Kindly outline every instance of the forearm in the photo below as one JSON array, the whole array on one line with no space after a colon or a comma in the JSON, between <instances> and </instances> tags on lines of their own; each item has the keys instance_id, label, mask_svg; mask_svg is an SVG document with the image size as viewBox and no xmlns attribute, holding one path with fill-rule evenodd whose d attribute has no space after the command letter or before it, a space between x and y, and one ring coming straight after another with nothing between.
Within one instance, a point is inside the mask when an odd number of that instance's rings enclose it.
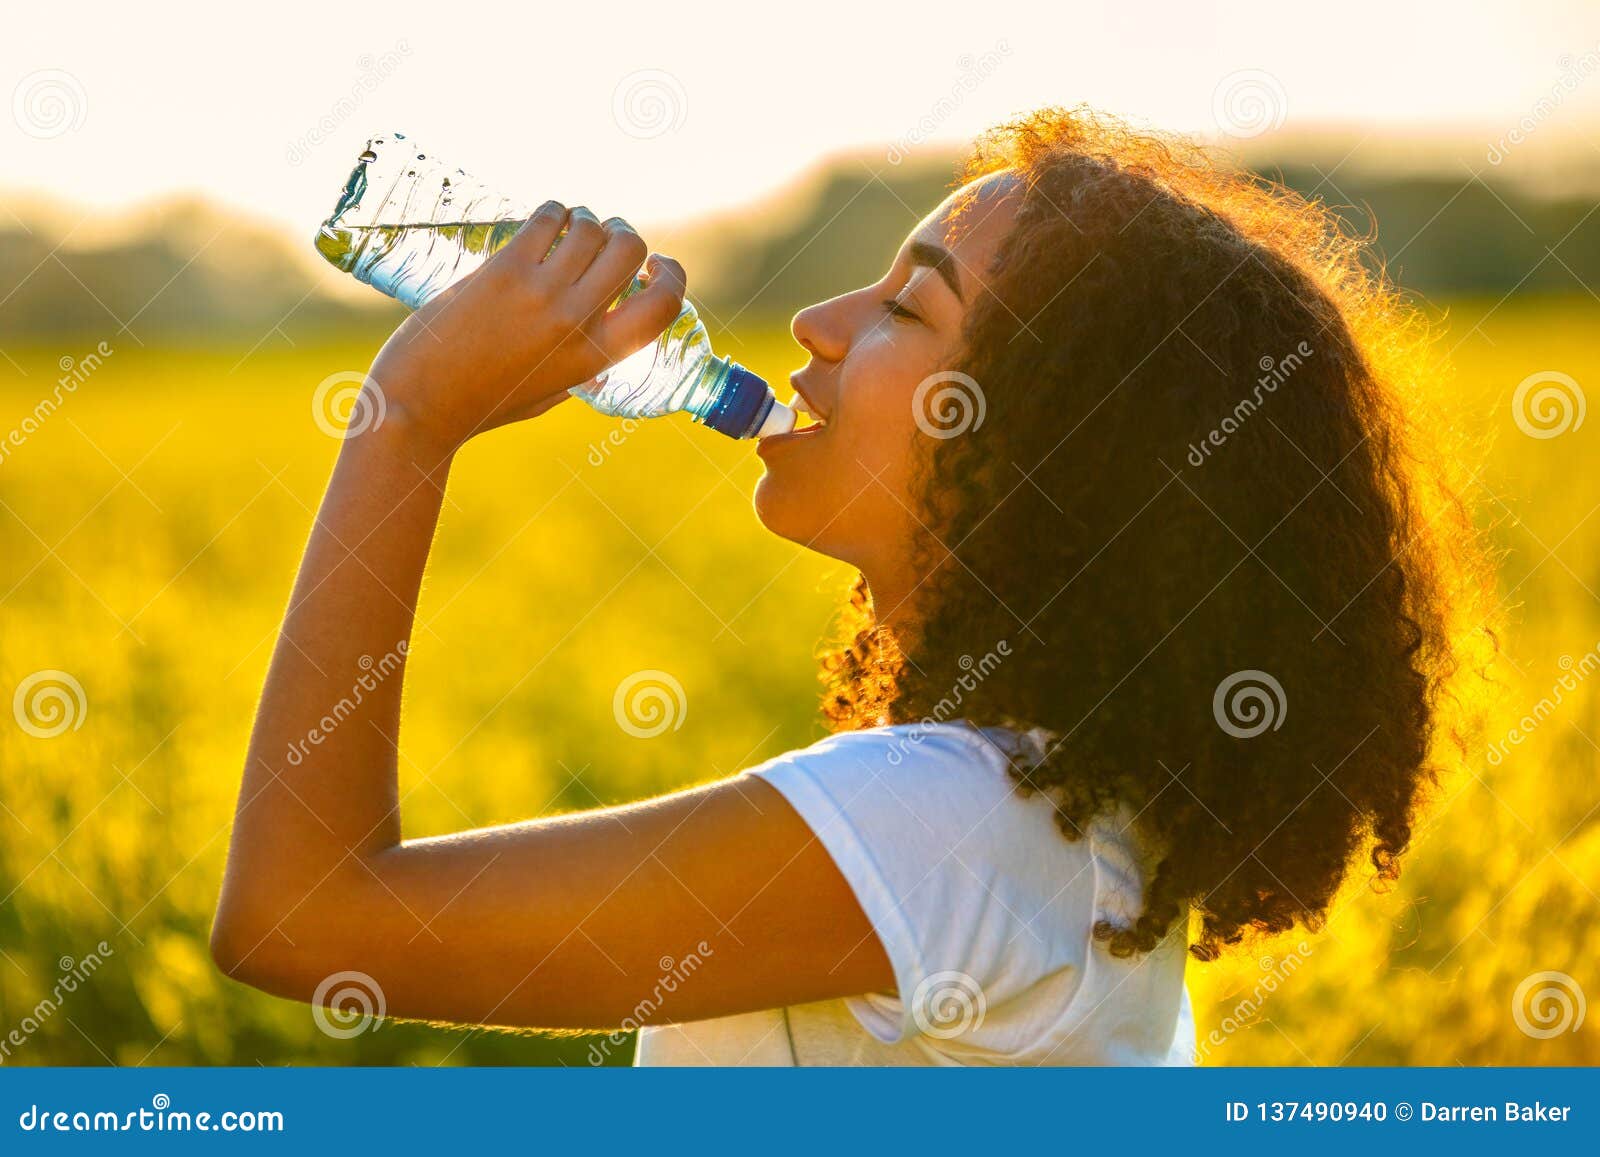
<instances>
[{"instance_id":1,"label":"forearm","mask_svg":"<svg viewBox=\"0 0 1600 1157\"><path fill-rule=\"evenodd\" d=\"M414 437L401 415L345 442L316 520L274 652L249 747L233 833L223 906L249 910L248 928L275 927L330 881L365 871L361 862L401 841L397 781L397 748L404 667L420 583L438 518L451 455Z\"/></svg>"}]
</instances>

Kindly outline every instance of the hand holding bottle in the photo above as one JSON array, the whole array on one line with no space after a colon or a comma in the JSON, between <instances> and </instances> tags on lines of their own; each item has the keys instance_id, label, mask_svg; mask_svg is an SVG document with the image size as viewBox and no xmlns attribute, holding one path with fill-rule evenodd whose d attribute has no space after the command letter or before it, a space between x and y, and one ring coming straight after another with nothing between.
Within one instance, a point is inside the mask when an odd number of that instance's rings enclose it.
<instances>
[{"instance_id":1,"label":"hand holding bottle","mask_svg":"<svg viewBox=\"0 0 1600 1157\"><path fill-rule=\"evenodd\" d=\"M602 223L588 210L547 202L480 268L436 296L399 326L374 361L370 376L382 392L388 420L402 421L442 452L449 453L476 433L539 414L611 365L653 341L681 312L685 285L683 269L672 259L652 255L646 266L647 284L608 309L633 281L648 252L645 242L619 217Z\"/></svg>"},{"instance_id":2,"label":"hand holding bottle","mask_svg":"<svg viewBox=\"0 0 1600 1157\"><path fill-rule=\"evenodd\" d=\"M594 217L576 209L571 219L582 224L580 244L570 249L558 223L553 233L546 220L533 235L523 226L531 217L523 203L498 193L459 168L452 168L400 132L371 138L348 177L333 212L316 233L315 248L328 262L415 310L427 308L516 239L527 267L555 258L536 251L547 236L574 268L585 259L605 273L589 279L599 283L630 263L636 271L646 251L625 223L613 220L600 228L619 235L596 242ZM607 344L612 361L573 384L572 393L601 413L633 420L686 412L695 421L731 438L761 437L793 429L796 412L777 400L767 383L747 369L713 352L705 327L692 304L682 300L683 273L673 264L679 312L626 349ZM634 316L656 317L656 297L648 314L632 313L607 338L632 342ZM644 282L629 275L616 293L627 300L644 291ZM494 424L532 415L526 407L498 417ZM557 204L539 210L553 219L563 211ZM591 315L588 324L600 325L600 315ZM597 243L607 255L589 252Z\"/></svg>"}]
</instances>

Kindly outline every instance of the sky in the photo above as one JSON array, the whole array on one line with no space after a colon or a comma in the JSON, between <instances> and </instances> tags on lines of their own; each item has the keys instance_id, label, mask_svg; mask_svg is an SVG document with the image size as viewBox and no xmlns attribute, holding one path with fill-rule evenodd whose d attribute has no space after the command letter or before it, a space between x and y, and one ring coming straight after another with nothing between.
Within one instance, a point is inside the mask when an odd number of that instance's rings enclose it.
<instances>
[{"instance_id":1,"label":"sky","mask_svg":"<svg viewBox=\"0 0 1600 1157\"><path fill-rule=\"evenodd\" d=\"M1496 139L1564 84L1558 107L1534 123L1547 139L1569 134L1600 148L1600 3L1357 2L1323 8L1306 4L953 2L621 3L581 5L279 0L250 8L220 3L8 3L0 55L0 92L11 95L11 117L0 117L0 190L40 192L91 207L118 206L174 191L197 191L303 231L320 221L366 137L398 128L488 182L534 203L549 196L642 221L680 220L742 203L781 187L824 156L845 149L879 149L885 162L969 139L986 125L1040 104L1086 102L1163 127L1245 140L1331 124L1377 134L1449 129Z\"/></svg>"}]
</instances>

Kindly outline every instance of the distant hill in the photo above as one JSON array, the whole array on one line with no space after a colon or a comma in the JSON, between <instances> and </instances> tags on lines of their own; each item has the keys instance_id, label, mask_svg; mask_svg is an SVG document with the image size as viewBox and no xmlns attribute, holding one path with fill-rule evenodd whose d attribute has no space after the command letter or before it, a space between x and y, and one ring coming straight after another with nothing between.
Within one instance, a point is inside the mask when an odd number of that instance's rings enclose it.
<instances>
[{"instance_id":1,"label":"distant hill","mask_svg":"<svg viewBox=\"0 0 1600 1157\"><path fill-rule=\"evenodd\" d=\"M1572 292L1600 286L1600 213L1595 200L1586 197L1540 198L1493 178L1421 176L1391 179L1362 174L1336 176L1337 186L1324 182L1316 169L1287 166L1268 173L1291 187L1327 201L1360 233L1376 230L1376 252L1389 263L1388 274L1403 287L1426 295Z\"/></svg>"},{"instance_id":2,"label":"distant hill","mask_svg":"<svg viewBox=\"0 0 1600 1157\"><path fill-rule=\"evenodd\" d=\"M318 261L303 240L198 199L180 197L127 214L82 223L48 206L14 202L0 212L0 344L71 337L112 338L126 327L141 340L258 341L266 334L290 341L335 327L391 325L401 309L371 293L351 293L348 281ZM878 277L904 233L944 195L957 171L955 154L889 166L878 155L835 157L771 200L648 236L653 245L682 259L690 274L690 291L715 327L788 318L797 308ZM1427 295L1559 291L1600 286L1600 215L1592 198L1542 198L1488 170L1481 179L1413 173L1401 176L1339 171L1331 182L1320 175L1336 167L1297 157L1279 167L1257 155L1256 167L1339 208L1358 231L1377 225L1378 248L1401 285Z\"/></svg>"},{"instance_id":3,"label":"distant hill","mask_svg":"<svg viewBox=\"0 0 1600 1157\"><path fill-rule=\"evenodd\" d=\"M958 157L954 154L886 167L881 155L839 157L816 169L772 201L716 216L650 242L682 260L690 278L690 293L713 323L742 319L787 319L797 308L880 278L907 232L948 193L956 178Z\"/></svg>"},{"instance_id":4,"label":"distant hill","mask_svg":"<svg viewBox=\"0 0 1600 1157\"><path fill-rule=\"evenodd\" d=\"M1359 234L1376 233L1374 257L1402 287L1423 295L1488 294L1600 291L1600 213L1595 199L1585 196L1543 197L1503 180L1492 170L1480 178L1419 174L1392 177L1365 171L1336 172L1331 181L1322 176L1337 165L1336 156L1320 164L1256 162L1258 171L1330 206ZM864 163L846 159L819 171L789 198L785 213L770 222L756 214L710 221L685 235L685 260L698 249L717 256L704 264L711 274L696 281L699 266L690 265L691 290L714 317L786 317L798 308L880 276L900 238L946 191L956 163L950 162L876 177Z\"/></svg>"},{"instance_id":5,"label":"distant hill","mask_svg":"<svg viewBox=\"0 0 1600 1157\"><path fill-rule=\"evenodd\" d=\"M281 326L284 335L343 325L374 325L383 317L398 316L400 308L375 297L367 304L338 294L334 269L319 269L313 254L272 226L241 217L200 198L174 198L126 215L75 221L68 215L21 204L0 221L0 342L86 336L111 340L128 331L138 340L255 340Z\"/></svg>"}]
</instances>

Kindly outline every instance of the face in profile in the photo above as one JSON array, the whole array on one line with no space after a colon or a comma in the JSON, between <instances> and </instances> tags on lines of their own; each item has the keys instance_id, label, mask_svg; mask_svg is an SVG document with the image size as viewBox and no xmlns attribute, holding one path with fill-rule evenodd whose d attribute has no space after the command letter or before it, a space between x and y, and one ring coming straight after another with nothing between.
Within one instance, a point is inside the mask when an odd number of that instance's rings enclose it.
<instances>
[{"instance_id":1,"label":"face in profile","mask_svg":"<svg viewBox=\"0 0 1600 1157\"><path fill-rule=\"evenodd\" d=\"M911 232L880 281L802 310L792 322L792 333L811 358L790 380L816 422L803 422L794 432L764 439L758 449L767 469L755 492L755 508L764 525L779 535L872 573L890 571L904 558L917 518L910 490L920 456L927 451L929 438L917 424L915 399L922 382L955 364L968 308L983 291L995 256L1013 221L1020 197L1013 177L997 172L958 189Z\"/></svg>"}]
</instances>

